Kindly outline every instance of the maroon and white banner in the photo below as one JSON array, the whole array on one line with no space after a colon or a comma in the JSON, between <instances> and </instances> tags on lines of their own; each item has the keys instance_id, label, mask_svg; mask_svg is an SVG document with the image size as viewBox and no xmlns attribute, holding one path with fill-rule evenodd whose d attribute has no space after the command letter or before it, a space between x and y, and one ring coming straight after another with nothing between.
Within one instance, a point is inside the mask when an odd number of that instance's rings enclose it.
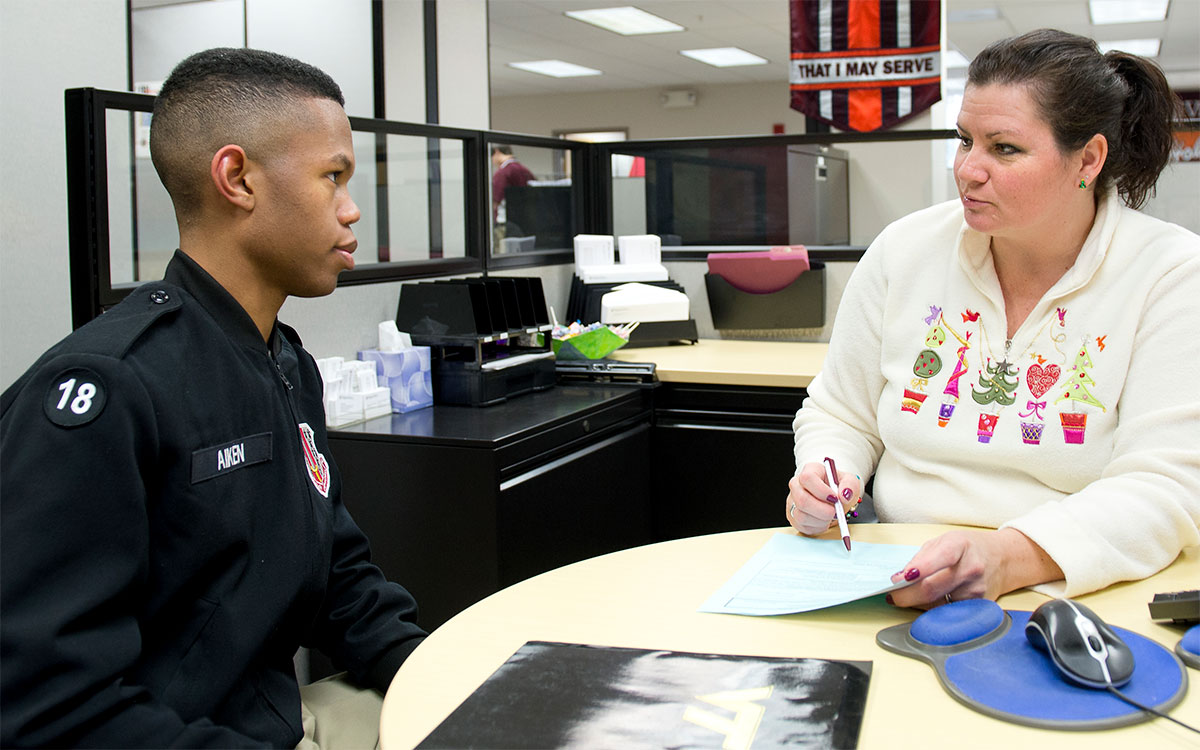
<instances>
[{"instance_id":1,"label":"maroon and white banner","mask_svg":"<svg viewBox=\"0 0 1200 750\"><path fill-rule=\"evenodd\" d=\"M792 49L790 77L791 107L841 130L871 131L889 128L921 112L941 98L940 0L790 0Z\"/></svg>"},{"instance_id":2,"label":"maroon and white banner","mask_svg":"<svg viewBox=\"0 0 1200 750\"><path fill-rule=\"evenodd\" d=\"M1173 161L1182 162L1195 162L1200 161L1200 90L1180 91L1176 92L1182 101L1184 109L1182 121L1177 123L1174 132L1174 141L1171 157Z\"/></svg>"}]
</instances>

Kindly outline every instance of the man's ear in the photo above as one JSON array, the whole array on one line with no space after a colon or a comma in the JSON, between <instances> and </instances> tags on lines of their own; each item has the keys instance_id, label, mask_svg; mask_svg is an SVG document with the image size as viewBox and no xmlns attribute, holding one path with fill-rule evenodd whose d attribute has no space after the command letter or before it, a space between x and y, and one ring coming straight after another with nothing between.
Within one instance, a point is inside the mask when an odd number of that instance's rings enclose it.
<instances>
[{"instance_id":1,"label":"man's ear","mask_svg":"<svg viewBox=\"0 0 1200 750\"><path fill-rule=\"evenodd\" d=\"M253 209L255 201L255 194L246 178L251 165L243 149L239 146L231 144L222 147L214 154L210 166L210 175L219 195L235 206L248 211Z\"/></svg>"}]
</instances>

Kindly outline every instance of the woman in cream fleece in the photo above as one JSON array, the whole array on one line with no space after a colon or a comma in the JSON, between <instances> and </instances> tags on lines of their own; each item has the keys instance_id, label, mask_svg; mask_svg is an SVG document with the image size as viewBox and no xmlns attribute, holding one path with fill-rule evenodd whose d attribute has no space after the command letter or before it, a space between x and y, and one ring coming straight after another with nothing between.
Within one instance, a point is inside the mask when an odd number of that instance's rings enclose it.
<instances>
[{"instance_id":1,"label":"woman in cream fleece","mask_svg":"<svg viewBox=\"0 0 1200 750\"><path fill-rule=\"evenodd\" d=\"M1200 236L1136 212L1169 158L1175 101L1160 70L1140 58L1115 51L1102 56L1092 40L1045 29L993 44L972 61L958 127L961 142L954 167L960 200L920 211L888 226L864 254L841 300L825 364L795 420L797 476L791 480L786 510L789 521L802 534L826 531L838 500L850 508L873 473L875 507L881 521L961 524L980 528L951 532L929 541L893 579L915 581L892 595L898 606L930 607L953 599L987 597L1038 584L1045 593L1072 596L1152 574L1171 563L1184 547L1200 544ZM834 457L845 497L835 499L820 460Z\"/></svg>"}]
</instances>

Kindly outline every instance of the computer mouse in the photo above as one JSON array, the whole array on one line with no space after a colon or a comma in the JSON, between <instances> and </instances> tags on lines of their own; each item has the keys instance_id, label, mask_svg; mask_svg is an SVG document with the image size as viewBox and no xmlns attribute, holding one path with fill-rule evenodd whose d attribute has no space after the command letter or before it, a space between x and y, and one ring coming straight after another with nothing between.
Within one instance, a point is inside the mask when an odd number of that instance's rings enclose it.
<instances>
[{"instance_id":1,"label":"computer mouse","mask_svg":"<svg viewBox=\"0 0 1200 750\"><path fill-rule=\"evenodd\" d=\"M1047 652L1054 664L1070 682L1091 688L1120 687L1131 679L1134 668L1134 659L1131 649L1108 625L1086 606L1067 599L1056 599L1040 605L1031 615L1025 627L1026 636L1032 645Z\"/></svg>"}]
</instances>

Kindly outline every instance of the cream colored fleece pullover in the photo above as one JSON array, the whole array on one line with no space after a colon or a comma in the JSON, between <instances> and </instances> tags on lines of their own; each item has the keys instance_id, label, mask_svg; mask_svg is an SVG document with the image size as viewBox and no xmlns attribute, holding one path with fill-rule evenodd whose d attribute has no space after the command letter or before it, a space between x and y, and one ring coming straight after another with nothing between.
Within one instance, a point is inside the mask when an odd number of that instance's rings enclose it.
<instances>
[{"instance_id":1,"label":"cream colored fleece pullover","mask_svg":"<svg viewBox=\"0 0 1200 750\"><path fill-rule=\"evenodd\" d=\"M1151 575L1172 562L1184 547L1200 544L1200 236L1124 207L1112 192L1101 201L1093 227L1073 267L1044 296L1009 342L1003 299L992 261L989 237L966 227L958 200L925 209L889 225L864 254L846 288L834 324L828 357L795 421L797 466L832 455L840 470L875 478L874 497L880 521L964 524L988 528L1015 527L1041 546L1064 571L1066 582L1038 587L1047 594L1071 596Z\"/></svg>"}]
</instances>

